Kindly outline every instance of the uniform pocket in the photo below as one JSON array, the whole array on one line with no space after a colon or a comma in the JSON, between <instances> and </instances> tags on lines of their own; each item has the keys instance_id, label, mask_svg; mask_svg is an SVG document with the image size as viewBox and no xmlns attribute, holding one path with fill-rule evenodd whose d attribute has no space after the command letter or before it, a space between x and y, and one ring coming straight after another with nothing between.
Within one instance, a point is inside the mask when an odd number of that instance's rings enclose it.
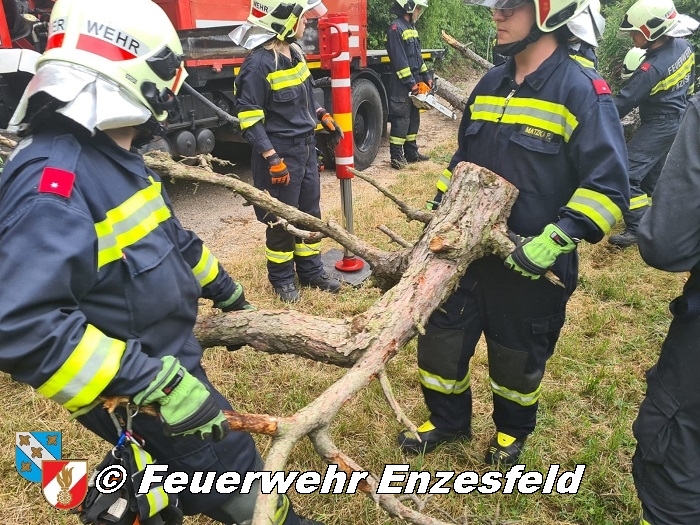
<instances>
[{"instance_id":1,"label":"uniform pocket","mask_svg":"<svg viewBox=\"0 0 700 525\"><path fill-rule=\"evenodd\" d=\"M300 90L299 90L292 87L288 88L280 89L272 91L272 97L274 102L289 102L295 99L299 96L301 96Z\"/></svg>"},{"instance_id":2,"label":"uniform pocket","mask_svg":"<svg viewBox=\"0 0 700 525\"><path fill-rule=\"evenodd\" d=\"M633 425L633 434L637 441L638 450L644 460L652 463L661 464L665 463L666 452L669 446L676 425L675 416L680 404L668 391L658 377L657 368L653 367L647 374L648 387L646 396L640 406L639 414Z\"/></svg>"},{"instance_id":3,"label":"uniform pocket","mask_svg":"<svg viewBox=\"0 0 700 525\"><path fill-rule=\"evenodd\" d=\"M174 248L173 244L165 233L158 228L136 243L125 248L122 261L125 267L125 296L129 311L131 332L139 336L143 331L176 310L181 301L188 300L190 294L185 293L184 287L193 285L193 281L179 282L178 276L183 276L185 271L176 264L176 258L170 255ZM190 271L190 280L195 279Z\"/></svg>"},{"instance_id":4,"label":"uniform pocket","mask_svg":"<svg viewBox=\"0 0 700 525\"><path fill-rule=\"evenodd\" d=\"M526 372L543 369L547 361L552 355L561 330L565 321L565 312L549 316L533 319L531 321L532 345L532 350L526 365Z\"/></svg>"},{"instance_id":5,"label":"uniform pocket","mask_svg":"<svg viewBox=\"0 0 700 525\"><path fill-rule=\"evenodd\" d=\"M548 155L557 155L561 146L560 140L550 132L525 126L518 131L514 131L511 135L510 140L515 143L531 151Z\"/></svg>"}]
</instances>

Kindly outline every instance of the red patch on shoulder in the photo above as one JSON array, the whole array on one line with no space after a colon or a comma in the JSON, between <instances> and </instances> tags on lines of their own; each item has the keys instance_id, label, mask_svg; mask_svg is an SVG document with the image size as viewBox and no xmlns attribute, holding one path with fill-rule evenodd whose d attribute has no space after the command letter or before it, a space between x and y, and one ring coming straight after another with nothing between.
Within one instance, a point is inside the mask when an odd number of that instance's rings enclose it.
<instances>
[{"instance_id":1,"label":"red patch on shoulder","mask_svg":"<svg viewBox=\"0 0 700 525\"><path fill-rule=\"evenodd\" d=\"M395 30L394 31L398 29L398 28L397 24L392 24L391 29L391 30Z\"/></svg>"},{"instance_id":2,"label":"red patch on shoulder","mask_svg":"<svg viewBox=\"0 0 700 525\"><path fill-rule=\"evenodd\" d=\"M72 192L75 179L75 173L52 167L46 167L43 171L42 176L39 183L38 190L41 193L53 193L66 198L70 197Z\"/></svg>"},{"instance_id":3,"label":"red patch on shoulder","mask_svg":"<svg viewBox=\"0 0 700 525\"><path fill-rule=\"evenodd\" d=\"M611 94L611 90L607 82L603 79L597 79L592 81L595 90L598 95L605 94Z\"/></svg>"},{"instance_id":4,"label":"red patch on shoulder","mask_svg":"<svg viewBox=\"0 0 700 525\"><path fill-rule=\"evenodd\" d=\"M640 67L641 70L643 71L647 71L650 69L651 65L652 64L648 62L644 62Z\"/></svg>"}]
</instances>

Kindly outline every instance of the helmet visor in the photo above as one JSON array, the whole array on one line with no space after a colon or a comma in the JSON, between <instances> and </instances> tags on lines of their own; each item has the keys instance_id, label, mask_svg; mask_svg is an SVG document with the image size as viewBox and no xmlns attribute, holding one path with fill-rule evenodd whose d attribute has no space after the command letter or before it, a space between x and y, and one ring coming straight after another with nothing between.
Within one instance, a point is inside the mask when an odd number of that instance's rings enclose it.
<instances>
[{"instance_id":1,"label":"helmet visor","mask_svg":"<svg viewBox=\"0 0 700 525\"><path fill-rule=\"evenodd\" d=\"M463 0L466 5L478 5L493 9L505 9L516 8L532 0Z\"/></svg>"},{"instance_id":2,"label":"helmet visor","mask_svg":"<svg viewBox=\"0 0 700 525\"><path fill-rule=\"evenodd\" d=\"M412 14L412 18L414 22L418 20L420 18L424 11L424 7L420 5L417 5L414 9L413 13Z\"/></svg>"},{"instance_id":3,"label":"helmet visor","mask_svg":"<svg viewBox=\"0 0 700 525\"><path fill-rule=\"evenodd\" d=\"M308 19L316 19L321 17L327 13L327 9L324 4L320 1L316 1L312 0L307 7L303 14Z\"/></svg>"}]
</instances>

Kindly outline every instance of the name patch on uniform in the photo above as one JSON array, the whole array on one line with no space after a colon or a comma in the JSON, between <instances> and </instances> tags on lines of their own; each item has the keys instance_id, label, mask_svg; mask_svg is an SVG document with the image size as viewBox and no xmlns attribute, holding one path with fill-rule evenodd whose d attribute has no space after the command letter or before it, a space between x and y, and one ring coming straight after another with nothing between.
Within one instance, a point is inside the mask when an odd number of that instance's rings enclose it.
<instances>
[{"instance_id":1,"label":"name patch on uniform","mask_svg":"<svg viewBox=\"0 0 700 525\"><path fill-rule=\"evenodd\" d=\"M606 94L611 94L611 90L607 82L603 79L596 79L592 81L595 91L597 95Z\"/></svg>"},{"instance_id":2,"label":"name patch on uniform","mask_svg":"<svg viewBox=\"0 0 700 525\"><path fill-rule=\"evenodd\" d=\"M533 137L548 142L552 142L554 135L552 132L548 131L542 129L527 125L522 125L520 131L525 135Z\"/></svg>"},{"instance_id":3,"label":"name patch on uniform","mask_svg":"<svg viewBox=\"0 0 700 525\"><path fill-rule=\"evenodd\" d=\"M38 188L39 193L53 193L66 198L70 197L72 192L75 179L75 173L52 167L46 167L43 171Z\"/></svg>"}]
</instances>

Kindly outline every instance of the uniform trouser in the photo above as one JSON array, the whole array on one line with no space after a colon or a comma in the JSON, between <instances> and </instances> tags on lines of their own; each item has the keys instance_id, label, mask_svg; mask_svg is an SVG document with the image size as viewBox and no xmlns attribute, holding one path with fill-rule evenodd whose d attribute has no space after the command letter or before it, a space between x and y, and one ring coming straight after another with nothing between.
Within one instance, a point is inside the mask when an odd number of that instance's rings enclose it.
<instances>
[{"instance_id":1,"label":"uniform trouser","mask_svg":"<svg viewBox=\"0 0 700 525\"><path fill-rule=\"evenodd\" d=\"M457 289L440 308L431 315L425 334L418 339L418 362L421 385L431 422L442 431L467 430L471 424L471 395L469 363L481 334L485 335L488 352L490 382L493 395L493 419L497 430L518 438L528 436L535 428L540 386L547 360L552 354L565 318L565 305L575 285L575 276L565 290L543 279L532 281L505 267L501 259L490 256L474 262L467 270Z\"/></svg>"},{"instance_id":2,"label":"uniform trouser","mask_svg":"<svg viewBox=\"0 0 700 525\"><path fill-rule=\"evenodd\" d=\"M682 321L675 317L660 351L659 361L647 373L647 391L632 430L638 443L633 459L633 474L635 486L643 507L644 518L650 525L684 525L700 523L700 382L697 377L700 372L700 316L690 320Z\"/></svg>"},{"instance_id":3,"label":"uniform trouser","mask_svg":"<svg viewBox=\"0 0 700 525\"><path fill-rule=\"evenodd\" d=\"M173 472L185 472L191 482L195 471L216 472L216 477L225 472L238 472L242 481L246 472L261 471L263 464L250 434L246 432L231 432L221 441L202 440L192 436L170 436L165 433L163 425L157 417L138 413L133 419L133 432L145 441L144 449L160 464L168 466L167 471L158 473L164 477ZM256 486L247 494L220 494L213 490L209 493L191 493L188 488L177 494L185 515L202 513L222 523L241 525L251 520L258 491ZM81 424L110 443L116 444L119 436L111 419L101 406L78 418ZM275 525L299 525L299 520L286 497L280 497L280 520ZM231 404L211 385L202 368L189 371L207 386L222 410L232 410ZM125 420L125 411L121 408L116 411L121 420Z\"/></svg>"},{"instance_id":4,"label":"uniform trouser","mask_svg":"<svg viewBox=\"0 0 700 525\"><path fill-rule=\"evenodd\" d=\"M403 156L410 159L415 159L418 155L417 136L420 125L420 111L413 105L407 93L404 95L394 94L390 97L389 104L389 121L391 125L390 136L390 154L391 158L399 158Z\"/></svg>"},{"instance_id":5,"label":"uniform trouser","mask_svg":"<svg viewBox=\"0 0 700 525\"><path fill-rule=\"evenodd\" d=\"M651 203L651 196L662 167L679 127L680 117L673 116L672 118L644 121L627 145L629 168L630 200L630 209L624 213L625 229L636 234L640 220Z\"/></svg>"},{"instance_id":6,"label":"uniform trouser","mask_svg":"<svg viewBox=\"0 0 700 525\"><path fill-rule=\"evenodd\" d=\"M261 155L253 154L251 163L255 188L267 190L271 196L312 216L320 218L320 180L317 161L315 136L312 134L298 139L282 139L269 137L276 151L286 164L290 174L290 183L286 186L270 184L269 164ZM279 226L267 227L266 234L266 249L268 276L272 285L280 285L294 282L295 269L301 279L308 281L322 273L323 267L320 256L320 243L305 243ZM274 223L277 219L274 215L261 208L255 207L257 219L267 224Z\"/></svg>"}]
</instances>

